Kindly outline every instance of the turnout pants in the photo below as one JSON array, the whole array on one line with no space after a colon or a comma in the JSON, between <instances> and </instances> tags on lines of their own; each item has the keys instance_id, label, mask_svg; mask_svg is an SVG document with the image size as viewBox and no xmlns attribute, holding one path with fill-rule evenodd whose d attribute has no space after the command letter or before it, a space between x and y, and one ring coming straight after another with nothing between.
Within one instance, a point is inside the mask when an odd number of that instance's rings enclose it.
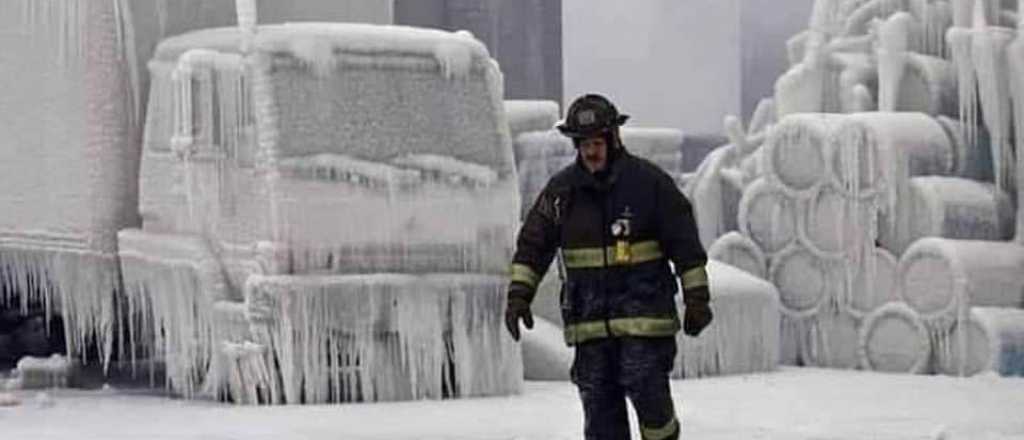
<instances>
[{"instance_id":1,"label":"turnout pants","mask_svg":"<svg viewBox=\"0 0 1024 440\"><path fill-rule=\"evenodd\" d=\"M642 438L646 440L678 440L680 428L672 403L669 385L669 376L677 350L674 337L649 338L631 337L612 337L589 341L576 346L574 361L571 370L571 376L579 391L585 415L585 439L590 440L621 440L630 438L626 404L626 397L632 402L638 416Z\"/></svg>"}]
</instances>

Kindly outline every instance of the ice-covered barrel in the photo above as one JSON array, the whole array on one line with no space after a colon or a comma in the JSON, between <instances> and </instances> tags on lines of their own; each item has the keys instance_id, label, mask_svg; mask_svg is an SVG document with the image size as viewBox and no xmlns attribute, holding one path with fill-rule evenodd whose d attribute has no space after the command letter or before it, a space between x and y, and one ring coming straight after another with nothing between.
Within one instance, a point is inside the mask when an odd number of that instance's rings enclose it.
<instances>
[{"instance_id":1,"label":"ice-covered barrel","mask_svg":"<svg viewBox=\"0 0 1024 440\"><path fill-rule=\"evenodd\" d=\"M750 239L737 231L732 231L720 237L708 247L707 252L708 258L730 265L762 279L767 278L767 260L764 254L757 245Z\"/></svg>"},{"instance_id":2,"label":"ice-covered barrel","mask_svg":"<svg viewBox=\"0 0 1024 440\"><path fill-rule=\"evenodd\" d=\"M972 240L959 240L928 237L919 240L910 246L902 256L899 265L901 285L899 291L904 301L926 321L937 324L936 330L943 329L970 306L1024 307L1024 246L1011 242L999 242Z\"/></svg>"},{"instance_id":3,"label":"ice-covered barrel","mask_svg":"<svg viewBox=\"0 0 1024 440\"><path fill-rule=\"evenodd\" d=\"M937 120L923 113L890 113L870 112L847 115L831 134L828 144L826 172L830 175L829 180L844 192L857 197L870 194L883 195L895 190L911 175L948 175L954 172L956 164L955 152L949 136Z\"/></svg>"},{"instance_id":4,"label":"ice-covered barrel","mask_svg":"<svg viewBox=\"0 0 1024 440\"><path fill-rule=\"evenodd\" d=\"M843 268L837 261L820 258L803 246L793 245L773 257L769 269L769 280L779 288L780 302L784 315L798 318L816 315L822 306L833 299L842 285L843 277Z\"/></svg>"},{"instance_id":5,"label":"ice-covered barrel","mask_svg":"<svg viewBox=\"0 0 1024 440\"><path fill-rule=\"evenodd\" d=\"M909 200L905 200L897 206L895 215L900 218L892 219L886 214L881 220L882 225L888 226L891 220L896 227L882 229L878 240L888 249L904 249L918 239L931 236L958 239L991 240L1007 240L1013 237L1015 212L1009 195L992 184L962 178L938 176L919 176L909 180Z\"/></svg>"},{"instance_id":6,"label":"ice-covered barrel","mask_svg":"<svg viewBox=\"0 0 1024 440\"><path fill-rule=\"evenodd\" d=\"M763 158L765 171L787 189L795 193L808 193L827 179L828 173L825 152L825 146L833 127L842 117L841 115L811 113L813 114L795 114L784 117L779 123L772 128L764 145L765 151Z\"/></svg>"},{"instance_id":7,"label":"ice-covered barrel","mask_svg":"<svg viewBox=\"0 0 1024 440\"><path fill-rule=\"evenodd\" d=\"M714 321L696 338L690 337L681 332L676 336L679 347L673 377L697 377L730 374L739 374L773 370L779 362L779 292L772 284L727 264L711 260L707 266L710 291L712 296L711 307L715 315Z\"/></svg>"},{"instance_id":8,"label":"ice-covered barrel","mask_svg":"<svg viewBox=\"0 0 1024 440\"><path fill-rule=\"evenodd\" d=\"M867 370L900 373L927 373L931 367L932 348L928 330L917 312L906 304L898 302L891 302L880 307L865 317L860 333L858 353L861 366Z\"/></svg>"},{"instance_id":9,"label":"ice-covered barrel","mask_svg":"<svg viewBox=\"0 0 1024 440\"><path fill-rule=\"evenodd\" d=\"M874 247L874 240L877 235L874 225L878 207L877 199L868 197L864 198L851 197L832 184L826 184L818 187L804 204L805 208L800 212L798 235L801 242L818 255L825 257L839 257L861 249Z\"/></svg>"},{"instance_id":10,"label":"ice-covered barrel","mask_svg":"<svg viewBox=\"0 0 1024 440\"><path fill-rule=\"evenodd\" d=\"M994 372L1004 376L1024 376L1024 310L1018 308L972 307L967 319L954 324L946 343L940 347L936 347L937 369L942 374L962 376L969 376L985 372Z\"/></svg>"},{"instance_id":11,"label":"ice-covered barrel","mask_svg":"<svg viewBox=\"0 0 1024 440\"><path fill-rule=\"evenodd\" d=\"M75 355L94 343L102 359L109 353L114 316L112 299L120 287L117 275L116 230L139 222L133 208L137 195L139 116L137 78L134 74L135 41L124 38L125 29L134 29L126 0L97 2L81 0L53 1L11 0L0 3L0 131L0 213L0 301L28 310L30 306L63 315L68 353Z\"/></svg>"},{"instance_id":12,"label":"ice-covered barrel","mask_svg":"<svg viewBox=\"0 0 1024 440\"><path fill-rule=\"evenodd\" d=\"M787 195L786 191L771 180L762 178L755 181L746 188L740 201L738 218L740 230L767 254L773 254L780 251L795 240L797 234L799 209L804 205Z\"/></svg>"},{"instance_id":13,"label":"ice-covered barrel","mask_svg":"<svg viewBox=\"0 0 1024 440\"><path fill-rule=\"evenodd\" d=\"M906 52L903 74L899 81L895 110L905 112L920 112L932 115L950 115L955 117L958 113L957 98L957 86L954 66L947 60L935 56Z\"/></svg>"},{"instance_id":14,"label":"ice-covered barrel","mask_svg":"<svg viewBox=\"0 0 1024 440\"><path fill-rule=\"evenodd\" d=\"M874 248L872 252L866 253L858 261L848 264L846 277L849 279L844 287L844 296L841 301L844 305L844 309L857 318L862 318L882 305L888 302L896 301L899 297L896 290L898 286L898 259L891 253L883 248Z\"/></svg>"}]
</instances>

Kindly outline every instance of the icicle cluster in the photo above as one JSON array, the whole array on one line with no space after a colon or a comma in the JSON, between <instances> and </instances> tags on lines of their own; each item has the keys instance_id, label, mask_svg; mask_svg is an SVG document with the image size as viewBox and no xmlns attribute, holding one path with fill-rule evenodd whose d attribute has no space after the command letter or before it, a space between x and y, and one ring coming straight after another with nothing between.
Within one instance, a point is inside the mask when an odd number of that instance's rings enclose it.
<instances>
[{"instance_id":1,"label":"icicle cluster","mask_svg":"<svg viewBox=\"0 0 1024 440\"><path fill-rule=\"evenodd\" d=\"M522 361L518 348L502 331L500 311L506 281L501 277L462 275L440 275L420 276L379 274L324 277L253 277L247 287L247 302L256 337L272 349L265 354L267 365L279 365L279 374L268 376L269 382L260 385L269 393L261 397L268 402L313 403L348 401L379 401L503 394L518 391L522 378Z\"/></svg>"}]
</instances>

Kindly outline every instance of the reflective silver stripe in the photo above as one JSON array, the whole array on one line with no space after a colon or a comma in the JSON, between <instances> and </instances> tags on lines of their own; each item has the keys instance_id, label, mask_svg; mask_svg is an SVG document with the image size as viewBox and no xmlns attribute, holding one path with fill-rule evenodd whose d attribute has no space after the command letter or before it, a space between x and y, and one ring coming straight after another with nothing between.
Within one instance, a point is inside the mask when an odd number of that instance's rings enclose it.
<instances>
[{"instance_id":1,"label":"reflective silver stripe","mask_svg":"<svg viewBox=\"0 0 1024 440\"><path fill-rule=\"evenodd\" d=\"M704 286L708 286L708 277L704 264L686 271L680 276L683 290Z\"/></svg>"},{"instance_id":2,"label":"reflective silver stripe","mask_svg":"<svg viewBox=\"0 0 1024 440\"><path fill-rule=\"evenodd\" d=\"M518 263L513 263L510 267L510 277L511 281L521 282L534 289L536 288L539 281L539 275L526 265Z\"/></svg>"},{"instance_id":3,"label":"reflective silver stripe","mask_svg":"<svg viewBox=\"0 0 1024 440\"><path fill-rule=\"evenodd\" d=\"M633 317L631 318L619 318L608 320L606 326L605 321L589 321L566 325L564 332L565 341L570 345L582 343L594 339L609 337L609 329L612 336L638 336L651 337L674 336L681 327L678 319L671 318Z\"/></svg>"},{"instance_id":4,"label":"reflective silver stripe","mask_svg":"<svg viewBox=\"0 0 1024 440\"><path fill-rule=\"evenodd\" d=\"M678 430L678 420L674 415L668 423L661 427L657 428L650 428L646 427L641 424L640 429L643 440L662 440L670 437Z\"/></svg>"},{"instance_id":5,"label":"reflective silver stripe","mask_svg":"<svg viewBox=\"0 0 1024 440\"><path fill-rule=\"evenodd\" d=\"M622 262L616 259L616 250L615 246L586 248L564 249L565 266L570 269L593 268L602 267L606 264L610 266L631 265L657 260L664 256L657 241L643 241L641 242L631 243L629 251L630 257L628 262Z\"/></svg>"}]
</instances>

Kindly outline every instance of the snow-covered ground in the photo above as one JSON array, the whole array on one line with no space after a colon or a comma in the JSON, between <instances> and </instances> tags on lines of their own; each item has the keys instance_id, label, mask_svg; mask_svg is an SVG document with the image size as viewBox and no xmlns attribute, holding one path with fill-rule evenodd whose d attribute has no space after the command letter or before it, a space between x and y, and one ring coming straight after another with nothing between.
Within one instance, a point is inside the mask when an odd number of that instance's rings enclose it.
<instances>
[{"instance_id":1,"label":"snow-covered ground","mask_svg":"<svg viewBox=\"0 0 1024 440\"><path fill-rule=\"evenodd\" d=\"M523 393L515 397L395 403L310 406L242 407L206 402L178 400L134 390L18 392L22 405L0 408L0 438L7 440L78 439L278 439L538 439L582 439L581 410L573 384L565 382L527 382ZM1024 439L1024 379L983 376L969 378L897 375L820 369L784 368L774 373L677 381L672 384L676 403L680 409L684 439L831 439L968 439L973 440Z\"/></svg>"}]
</instances>

